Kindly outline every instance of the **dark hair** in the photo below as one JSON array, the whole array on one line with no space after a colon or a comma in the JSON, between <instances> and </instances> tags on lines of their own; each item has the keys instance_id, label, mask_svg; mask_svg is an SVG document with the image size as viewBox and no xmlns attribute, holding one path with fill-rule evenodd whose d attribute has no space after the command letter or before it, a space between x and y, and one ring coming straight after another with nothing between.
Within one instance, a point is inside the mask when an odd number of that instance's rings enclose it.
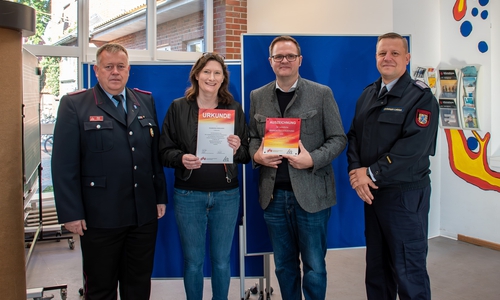
<instances>
[{"instance_id":1,"label":"dark hair","mask_svg":"<svg viewBox=\"0 0 500 300\"><path fill-rule=\"evenodd\" d=\"M408 49L408 40L399 34L394 32L388 32L390 33L386 33L378 37L377 44L383 39L401 39L403 43L403 46L407 54L409 52Z\"/></svg>"},{"instance_id":2,"label":"dark hair","mask_svg":"<svg viewBox=\"0 0 500 300\"><path fill-rule=\"evenodd\" d=\"M301 56L301 49L298 42L292 37L290 36L278 36L272 41L269 47L269 54L270 58L272 56L272 52L274 45L278 42L284 41L288 41L293 42L296 46L298 51L297 55Z\"/></svg>"},{"instance_id":3,"label":"dark hair","mask_svg":"<svg viewBox=\"0 0 500 300\"><path fill-rule=\"evenodd\" d=\"M189 78L191 85L185 92L185 96L188 100L192 101L196 101L196 99L199 94L199 85L196 76L202 71L205 66L209 61L213 60L221 64L223 72L224 78L218 91L218 99L219 103L224 104L230 104L234 99L232 95L228 90L229 82L229 73L226 66L224 62L224 57L216 53L204 53L197 61L193 66L190 73Z\"/></svg>"},{"instance_id":4,"label":"dark hair","mask_svg":"<svg viewBox=\"0 0 500 300\"><path fill-rule=\"evenodd\" d=\"M113 43L109 43L102 46L97 50L96 57L96 65L100 66L99 65L100 60L100 56L103 51L108 51L106 52L113 53L124 52L128 59L128 53L126 49L126 48L119 44Z\"/></svg>"}]
</instances>

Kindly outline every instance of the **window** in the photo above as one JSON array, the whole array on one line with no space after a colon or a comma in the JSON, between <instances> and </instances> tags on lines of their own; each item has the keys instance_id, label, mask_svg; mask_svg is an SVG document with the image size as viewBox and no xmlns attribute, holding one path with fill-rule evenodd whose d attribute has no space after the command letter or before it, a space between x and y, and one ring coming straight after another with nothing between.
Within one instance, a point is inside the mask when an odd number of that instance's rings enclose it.
<instances>
[{"instance_id":1,"label":"window","mask_svg":"<svg viewBox=\"0 0 500 300\"><path fill-rule=\"evenodd\" d=\"M30 6L36 10L36 18L37 22L36 27L36 34L25 39L25 44L40 45L67 46L78 46L77 37L78 29L77 24L78 4L77 0L37 0L39 1L20 0L19 2Z\"/></svg>"},{"instance_id":2,"label":"window","mask_svg":"<svg viewBox=\"0 0 500 300\"><path fill-rule=\"evenodd\" d=\"M53 130L55 122L60 98L69 92L72 92L78 89L78 59L74 57L52 57L46 56L44 57L38 57L41 71L40 82L40 90L41 96L40 100L41 136L41 144L42 182L42 192L52 192L52 182L50 168L51 161L52 139Z\"/></svg>"},{"instance_id":3,"label":"window","mask_svg":"<svg viewBox=\"0 0 500 300\"><path fill-rule=\"evenodd\" d=\"M143 50L147 49L146 29L147 5L146 0L89 0L89 41L98 47L104 44L111 42L119 43L128 49L138 49Z\"/></svg>"},{"instance_id":4,"label":"window","mask_svg":"<svg viewBox=\"0 0 500 300\"><path fill-rule=\"evenodd\" d=\"M60 99L66 93L81 89L83 80L77 75L82 73L80 62L89 62L95 60L96 47L109 42L118 42L124 44L129 50L130 61L177 60L196 60L200 55L190 51L203 52L207 42L205 35L212 35L212 26L206 26L207 22L213 24L213 14L205 12L207 4L211 12L212 0L90 0L81 2L77 0L20 0L16 1L32 7L37 11L37 26L36 35L24 39L24 48L38 57L41 70L41 114L43 126L42 141L42 163L44 167L42 189L50 193L52 184L50 176L50 139Z\"/></svg>"},{"instance_id":5,"label":"window","mask_svg":"<svg viewBox=\"0 0 500 300\"><path fill-rule=\"evenodd\" d=\"M204 52L203 39L198 39L196 40L190 41L186 43L186 47L188 52Z\"/></svg>"},{"instance_id":6,"label":"window","mask_svg":"<svg viewBox=\"0 0 500 300\"><path fill-rule=\"evenodd\" d=\"M200 0L192 1L158 1L156 19L157 17L157 44L167 44L171 46L171 51L204 52L203 48L196 47L196 50L190 49L190 46L186 47L190 41L198 40L203 42L204 36L205 23L204 10L204 1Z\"/></svg>"},{"instance_id":7,"label":"window","mask_svg":"<svg viewBox=\"0 0 500 300\"><path fill-rule=\"evenodd\" d=\"M168 51L192 51L186 48L186 44L192 40L204 40L204 0L198 0L163 0L153 1L157 7L147 6L152 0L89 0L89 30L90 42L98 47L106 43L113 42L120 43L128 49L146 50L150 48L165 51L165 48L158 45L168 45ZM196 47L194 51L203 52L203 48ZM157 25L153 28L148 28L148 24ZM148 20L148 17L154 20ZM157 45L152 47L148 45Z\"/></svg>"}]
</instances>

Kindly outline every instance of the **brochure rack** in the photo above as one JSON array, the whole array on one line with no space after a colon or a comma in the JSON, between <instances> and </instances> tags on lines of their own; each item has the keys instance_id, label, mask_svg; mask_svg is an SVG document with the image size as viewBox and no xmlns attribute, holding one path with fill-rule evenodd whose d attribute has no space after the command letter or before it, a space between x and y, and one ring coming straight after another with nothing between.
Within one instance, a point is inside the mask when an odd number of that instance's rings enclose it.
<instances>
[{"instance_id":1,"label":"brochure rack","mask_svg":"<svg viewBox=\"0 0 500 300\"><path fill-rule=\"evenodd\" d=\"M479 118L477 108L477 103L476 90L479 66L470 65L457 69L439 69L439 96L438 96L440 111L441 126L445 128L451 128L469 130L479 130Z\"/></svg>"},{"instance_id":2,"label":"brochure rack","mask_svg":"<svg viewBox=\"0 0 500 300\"><path fill-rule=\"evenodd\" d=\"M430 87L432 92L438 100L440 109L440 127L470 130L475 130L479 129L479 120L477 108L477 103L476 90L479 66L469 65L460 69L450 68L439 69L438 73L434 67L417 67L413 73L413 78L424 82Z\"/></svg>"}]
</instances>

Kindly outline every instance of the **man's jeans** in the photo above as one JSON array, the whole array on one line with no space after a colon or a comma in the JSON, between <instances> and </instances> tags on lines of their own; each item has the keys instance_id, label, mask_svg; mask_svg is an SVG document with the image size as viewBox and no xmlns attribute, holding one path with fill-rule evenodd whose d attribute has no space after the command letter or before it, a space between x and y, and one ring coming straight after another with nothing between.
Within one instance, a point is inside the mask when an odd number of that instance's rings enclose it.
<instances>
[{"instance_id":1,"label":"man's jeans","mask_svg":"<svg viewBox=\"0 0 500 300\"><path fill-rule=\"evenodd\" d=\"M212 192L191 191L179 189L174 189L174 203L176 219L180 236L184 259L184 283L187 300L201 300L203 296L203 266L205 255L205 249L207 226L210 237L210 256L212 268L211 276L213 300L227 300L230 281L230 254L240 203L240 192L237 188L231 190Z\"/></svg>"},{"instance_id":2,"label":"man's jeans","mask_svg":"<svg viewBox=\"0 0 500 300\"><path fill-rule=\"evenodd\" d=\"M327 225L331 212L330 208L314 213L307 212L300 207L292 191L276 190L272 201L264 212L264 218L267 224L274 252L275 268L276 275L279 282L282 299L297 300L302 299L301 282L301 273L299 255L302 260L304 276L303 281L303 292L306 300L324 300L326 295L327 277L325 261L327 246Z\"/></svg>"}]
</instances>

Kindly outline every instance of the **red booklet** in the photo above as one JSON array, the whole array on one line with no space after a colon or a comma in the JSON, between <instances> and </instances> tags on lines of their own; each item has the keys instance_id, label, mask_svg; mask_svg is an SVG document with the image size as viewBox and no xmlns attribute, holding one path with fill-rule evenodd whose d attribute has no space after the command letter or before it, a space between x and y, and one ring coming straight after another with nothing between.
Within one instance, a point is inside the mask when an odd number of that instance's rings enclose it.
<instances>
[{"instance_id":1,"label":"red booklet","mask_svg":"<svg viewBox=\"0 0 500 300\"><path fill-rule=\"evenodd\" d=\"M276 154L281 155L285 154L292 155L297 155L299 149L298 144L300 137L301 118L267 118L266 123L264 140L263 151L264 154Z\"/></svg>"}]
</instances>

